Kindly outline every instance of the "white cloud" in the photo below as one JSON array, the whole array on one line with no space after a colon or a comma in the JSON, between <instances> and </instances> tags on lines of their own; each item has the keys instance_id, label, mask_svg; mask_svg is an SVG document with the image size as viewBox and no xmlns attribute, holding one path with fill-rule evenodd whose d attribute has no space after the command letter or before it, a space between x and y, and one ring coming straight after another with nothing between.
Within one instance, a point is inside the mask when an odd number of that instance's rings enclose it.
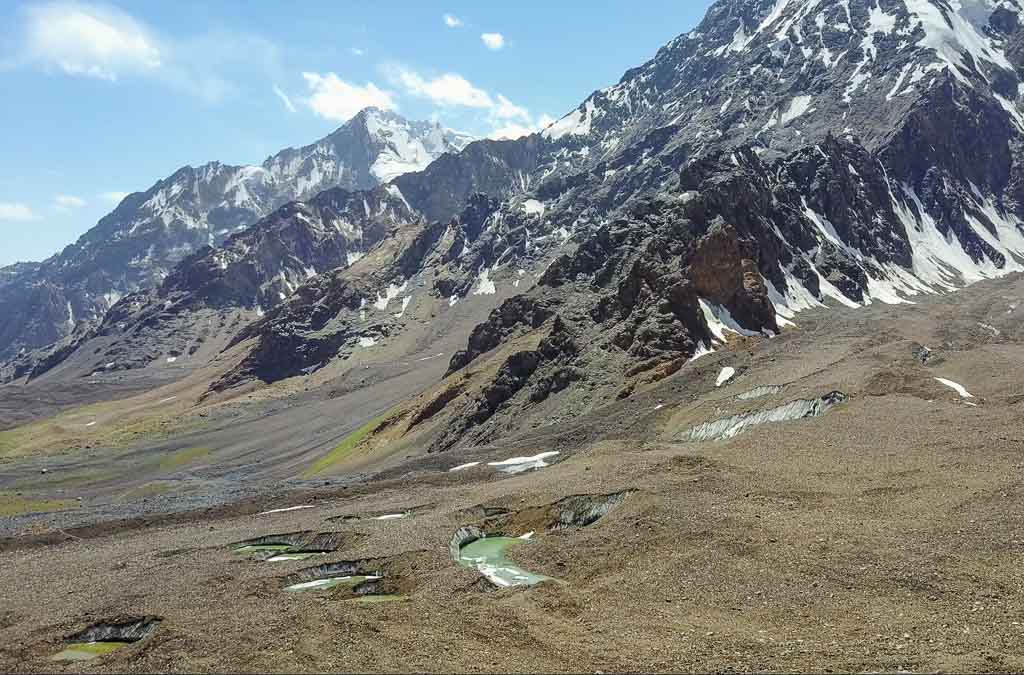
<instances>
[{"instance_id":1,"label":"white cloud","mask_svg":"<svg viewBox=\"0 0 1024 675\"><path fill-rule=\"evenodd\" d=\"M445 25L451 28L458 28L464 26L463 21L457 17L450 14L445 14L443 18Z\"/></svg>"},{"instance_id":2,"label":"white cloud","mask_svg":"<svg viewBox=\"0 0 1024 675\"><path fill-rule=\"evenodd\" d=\"M59 194L54 196L54 208L63 212L67 212L73 209L81 208L87 205L87 202L83 199L76 196L64 194Z\"/></svg>"},{"instance_id":3,"label":"white cloud","mask_svg":"<svg viewBox=\"0 0 1024 675\"><path fill-rule=\"evenodd\" d=\"M497 94L497 101L492 110L492 116L498 119L520 119L530 121L530 112L525 108L517 105L513 103L503 95Z\"/></svg>"},{"instance_id":4,"label":"white cloud","mask_svg":"<svg viewBox=\"0 0 1024 675\"><path fill-rule=\"evenodd\" d=\"M275 44L257 35L220 30L173 38L163 35L121 10L104 5L72 0L53 0L28 7L22 12L23 23L20 48L14 60L0 65L0 69L34 66L47 71L114 82L129 77L147 77L210 103L218 103L238 95L242 89L234 83L251 77L254 71L260 71L273 82L283 76L279 50Z\"/></svg>"},{"instance_id":5,"label":"white cloud","mask_svg":"<svg viewBox=\"0 0 1024 675\"><path fill-rule=\"evenodd\" d=\"M359 48L355 47L350 47L349 52L353 55L359 57L365 56L366 53L364 49Z\"/></svg>"},{"instance_id":6,"label":"white cloud","mask_svg":"<svg viewBox=\"0 0 1024 675\"><path fill-rule=\"evenodd\" d=\"M386 69L388 76L395 84L403 87L408 94L427 99L438 105L449 106L460 106L485 109L495 108L495 102L487 92L473 85L461 75L454 73L446 73L431 79L426 78L416 72L401 66L391 66Z\"/></svg>"},{"instance_id":7,"label":"white cloud","mask_svg":"<svg viewBox=\"0 0 1024 675\"><path fill-rule=\"evenodd\" d=\"M512 123L494 129L488 134L488 138L496 140L512 140L535 133L537 130L532 127Z\"/></svg>"},{"instance_id":8,"label":"white cloud","mask_svg":"<svg viewBox=\"0 0 1024 675\"><path fill-rule=\"evenodd\" d=\"M131 193L116 191L102 193L98 195L101 200L115 205L119 203Z\"/></svg>"},{"instance_id":9,"label":"white cloud","mask_svg":"<svg viewBox=\"0 0 1024 675\"><path fill-rule=\"evenodd\" d=\"M489 49L494 51L501 50L505 45L505 37L500 33L483 33L480 37L485 46Z\"/></svg>"},{"instance_id":10,"label":"white cloud","mask_svg":"<svg viewBox=\"0 0 1024 675\"><path fill-rule=\"evenodd\" d=\"M113 81L123 74L155 71L163 65L162 55L155 39L144 26L125 13L113 8L74 2L52 2L28 8L25 38L26 58L50 68L56 68L70 75L92 77Z\"/></svg>"},{"instance_id":11,"label":"white cloud","mask_svg":"<svg viewBox=\"0 0 1024 675\"><path fill-rule=\"evenodd\" d=\"M511 122L498 126L488 134L488 138L496 140L512 140L538 132L544 129L556 120L552 117L542 113L535 121L527 114L525 125Z\"/></svg>"},{"instance_id":12,"label":"white cloud","mask_svg":"<svg viewBox=\"0 0 1024 675\"><path fill-rule=\"evenodd\" d=\"M23 222L38 220L39 218L30 207L22 203L0 202L0 221Z\"/></svg>"},{"instance_id":13,"label":"white cloud","mask_svg":"<svg viewBox=\"0 0 1024 675\"><path fill-rule=\"evenodd\" d=\"M333 72L322 75L317 73L305 72L302 74L310 90L310 97L303 101L318 115L331 121L347 121L364 108L375 107L387 110L397 107L391 92L379 88L370 81L364 86L355 85L342 80Z\"/></svg>"},{"instance_id":14,"label":"white cloud","mask_svg":"<svg viewBox=\"0 0 1024 675\"><path fill-rule=\"evenodd\" d=\"M289 96L286 94L275 84L273 87L274 92L280 99L287 110L292 113L295 113L297 110Z\"/></svg>"},{"instance_id":15,"label":"white cloud","mask_svg":"<svg viewBox=\"0 0 1024 675\"><path fill-rule=\"evenodd\" d=\"M500 93L494 95L474 85L458 73L447 73L434 77L426 77L407 67L392 63L383 68L388 80L407 94L428 100L442 107L459 106L486 111L486 120L493 130L488 136L495 139L516 138L539 131L554 121L549 115L542 115L535 119L527 108L515 103Z\"/></svg>"}]
</instances>

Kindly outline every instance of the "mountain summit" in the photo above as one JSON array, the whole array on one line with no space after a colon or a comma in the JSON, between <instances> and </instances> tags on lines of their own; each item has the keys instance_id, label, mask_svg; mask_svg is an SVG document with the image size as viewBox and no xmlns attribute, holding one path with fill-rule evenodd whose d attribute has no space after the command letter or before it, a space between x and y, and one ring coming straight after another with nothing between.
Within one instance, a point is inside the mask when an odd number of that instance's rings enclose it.
<instances>
[{"instance_id":1,"label":"mountain summit","mask_svg":"<svg viewBox=\"0 0 1024 675\"><path fill-rule=\"evenodd\" d=\"M371 189L410 171L420 170L445 153L458 152L473 139L432 122L412 122L392 112L369 107L325 138L304 147L284 149L259 165L233 166L214 161L198 167L185 166L146 191L131 194L79 240L43 263L8 267L0 279L0 359L51 343L69 333L78 321L99 317L124 295L160 283L177 263L206 244L214 247L289 201L311 198L325 189L340 187L348 190Z\"/></svg>"}]
</instances>

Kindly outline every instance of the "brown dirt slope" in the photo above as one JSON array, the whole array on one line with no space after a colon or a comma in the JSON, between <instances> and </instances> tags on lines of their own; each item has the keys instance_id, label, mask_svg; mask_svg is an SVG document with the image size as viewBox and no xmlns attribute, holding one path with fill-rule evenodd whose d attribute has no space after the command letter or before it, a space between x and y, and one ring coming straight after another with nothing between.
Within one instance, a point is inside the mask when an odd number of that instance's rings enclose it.
<instances>
[{"instance_id":1,"label":"brown dirt slope","mask_svg":"<svg viewBox=\"0 0 1024 675\"><path fill-rule=\"evenodd\" d=\"M372 480L245 502L233 508L83 531L42 546L28 538L7 541L0 556L0 669L13 671L182 672L717 670L812 671L1019 671L1024 668L1022 593L1024 586L1024 432L1020 423L1024 394L1019 365L1024 357L1024 279L1015 276L908 306L809 312L775 340L737 342L586 416L566 418L488 446L386 461ZM512 535L536 532L511 555L523 568L558 579L529 588L494 590L451 560L447 547L455 531L467 525ZM136 616L163 618L151 637L84 665L49 662L66 637L98 622ZM698 424L767 410L836 390L849 398L820 417L761 425L724 441L684 442L685 433ZM285 594L281 585L305 568L335 561L384 576L380 591L403 595L406 601L370 604L353 601L352 588ZM232 552L230 544L258 537L307 531L336 549L311 560L271 563ZM566 498L623 493L624 499L586 527L554 527ZM501 475L485 462L557 450L548 467L514 476ZM974 397L966 400L936 377L961 383ZM714 381L726 365L737 374L719 388ZM257 516L259 510L307 505L314 507ZM453 473L448 469L474 460L484 464ZM763 397L737 398L771 384ZM377 516L409 512L404 519L376 520Z\"/></svg>"}]
</instances>

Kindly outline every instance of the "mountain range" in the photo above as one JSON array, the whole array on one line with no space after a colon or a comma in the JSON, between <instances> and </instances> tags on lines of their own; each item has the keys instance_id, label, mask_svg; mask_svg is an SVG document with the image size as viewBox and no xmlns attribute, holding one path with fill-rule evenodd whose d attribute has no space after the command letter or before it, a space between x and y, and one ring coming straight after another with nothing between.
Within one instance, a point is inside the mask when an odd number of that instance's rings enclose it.
<instances>
[{"instance_id":1,"label":"mountain range","mask_svg":"<svg viewBox=\"0 0 1024 675\"><path fill-rule=\"evenodd\" d=\"M1024 314L1023 0L717 0L702 22L541 131L513 140L475 140L369 109L314 146L282 152L259 167L189 168L129 198L76 244L49 261L0 269L0 587L6 587L0 671L52 672L55 658L86 658L95 671L282 671L1018 672L1024 670L1018 617L1021 582Z\"/></svg>"},{"instance_id":2,"label":"mountain range","mask_svg":"<svg viewBox=\"0 0 1024 675\"><path fill-rule=\"evenodd\" d=\"M81 238L59 254L39 264L23 263L0 271L0 359L52 343L70 333L78 322L97 319L127 293L158 285L179 262L204 246L220 246L230 237L289 202L312 198L325 189L338 187L350 190L371 189L407 172L421 170L443 154L461 150L472 138L427 122L411 122L392 112L368 108L331 134L305 147L284 149L257 166L234 166L212 161L199 167L185 166L144 192L132 193Z\"/></svg>"},{"instance_id":3,"label":"mountain range","mask_svg":"<svg viewBox=\"0 0 1024 675\"><path fill-rule=\"evenodd\" d=\"M233 366L210 380L211 394L254 382L268 384L343 364L363 349L400 356L443 324L466 342L450 359L448 380L484 359L501 358L490 378L445 403L446 429L431 447L486 442L522 423L544 424L654 383L734 336L775 335L801 310L826 305L898 304L1022 269L1020 146L1024 131L1017 68L1024 56L1019 5L1011 0L948 3L937 0L724 0L712 6L704 21L542 132L512 141L465 142L434 127L416 126L425 150L378 154L335 162L339 147L380 147L352 136L378 137L374 119L401 126L400 118L369 110L317 145L273 157L260 169L224 169L233 176L252 176L256 184L225 180L216 194L269 214L247 226L222 207L192 221L202 236L233 234L208 246L176 244L184 259L173 269L157 264L122 288L142 290L115 303L104 318L80 324L58 343L10 360L3 372L8 380L40 376L71 357L77 376L149 366L196 352L204 341L241 352ZM108 280L116 267L95 262L131 245L138 260L147 239L122 239L130 216L180 194L174 181L132 197L60 260ZM208 328L212 312L222 333L214 340ZM270 196L254 186L288 185ZM33 267L12 279L44 277ZM35 293L56 293L46 281ZM511 344L533 345L504 355Z\"/></svg>"}]
</instances>

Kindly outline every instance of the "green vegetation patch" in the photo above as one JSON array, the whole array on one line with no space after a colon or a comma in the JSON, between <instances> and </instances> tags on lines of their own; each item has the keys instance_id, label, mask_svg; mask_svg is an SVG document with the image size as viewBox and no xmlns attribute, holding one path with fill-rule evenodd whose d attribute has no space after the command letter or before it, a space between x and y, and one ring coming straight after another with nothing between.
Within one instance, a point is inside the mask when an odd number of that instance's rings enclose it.
<instances>
[{"instance_id":1,"label":"green vegetation patch","mask_svg":"<svg viewBox=\"0 0 1024 675\"><path fill-rule=\"evenodd\" d=\"M26 427L22 426L0 432L0 457L9 458L17 457L24 454L23 447L29 436L27 432Z\"/></svg>"},{"instance_id":2,"label":"green vegetation patch","mask_svg":"<svg viewBox=\"0 0 1024 675\"><path fill-rule=\"evenodd\" d=\"M120 641L104 641L100 642L88 642L73 644L51 657L51 660L70 661L79 661L88 660L113 652L126 646L131 643Z\"/></svg>"},{"instance_id":3,"label":"green vegetation patch","mask_svg":"<svg viewBox=\"0 0 1024 675\"><path fill-rule=\"evenodd\" d=\"M131 500L148 497L155 497L161 495L166 494L175 490L175 486L166 482L160 482L152 481L131 489L119 496L121 500Z\"/></svg>"},{"instance_id":4,"label":"green vegetation patch","mask_svg":"<svg viewBox=\"0 0 1024 675\"><path fill-rule=\"evenodd\" d=\"M0 493L0 517L7 517L31 513L43 513L66 510L77 507L77 502L70 500L46 499L32 499L8 493Z\"/></svg>"},{"instance_id":5,"label":"green vegetation patch","mask_svg":"<svg viewBox=\"0 0 1024 675\"><path fill-rule=\"evenodd\" d=\"M347 459L365 438L387 419L388 413L374 419L342 440L332 451L318 461L302 475L306 478L312 478L324 472Z\"/></svg>"},{"instance_id":6,"label":"green vegetation patch","mask_svg":"<svg viewBox=\"0 0 1024 675\"><path fill-rule=\"evenodd\" d=\"M184 449L174 452L162 458L159 466L161 470L166 471L172 470L192 463L198 460L208 457L212 451L208 448L200 447Z\"/></svg>"}]
</instances>

